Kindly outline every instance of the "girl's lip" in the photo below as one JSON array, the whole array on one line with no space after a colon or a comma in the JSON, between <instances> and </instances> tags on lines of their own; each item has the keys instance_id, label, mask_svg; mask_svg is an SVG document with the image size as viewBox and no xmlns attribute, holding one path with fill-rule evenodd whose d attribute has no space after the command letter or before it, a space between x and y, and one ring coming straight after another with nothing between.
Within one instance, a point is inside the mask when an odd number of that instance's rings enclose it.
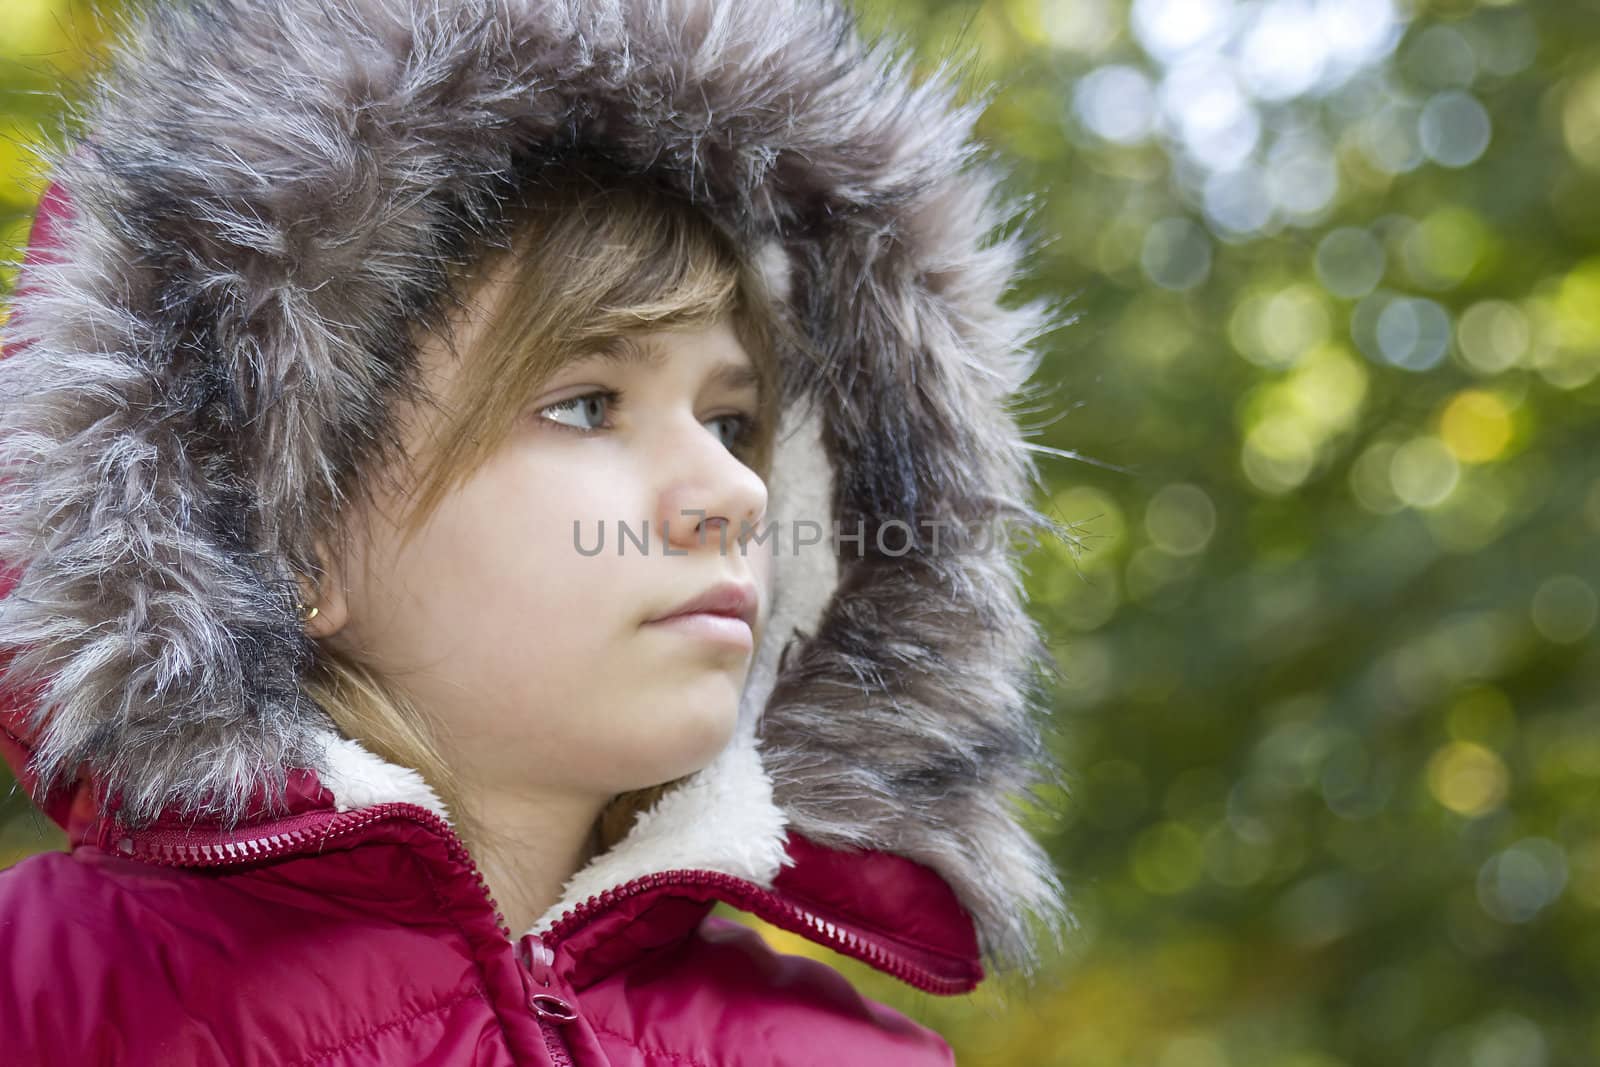
<instances>
[{"instance_id":1,"label":"girl's lip","mask_svg":"<svg viewBox=\"0 0 1600 1067\"><path fill-rule=\"evenodd\" d=\"M753 648L753 633L751 627L742 619L727 615L702 612L690 612L665 617L645 624L652 627L667 627L687 635L736 646L749 650Z\"/></svg>"},{"instance_id":2,"label":"girl's lip","mask_svg":"<svg viewBox=\"0 0 1600 1067\"><path fill-rule=\"evenodd\" d=\"M759 594L754 582L722 582L672 609L669 613L648 621L657 621L681 614L696 613L712 613L740 618L753 629L758 618L759 604Z\"/></svg>"}]
</instances>

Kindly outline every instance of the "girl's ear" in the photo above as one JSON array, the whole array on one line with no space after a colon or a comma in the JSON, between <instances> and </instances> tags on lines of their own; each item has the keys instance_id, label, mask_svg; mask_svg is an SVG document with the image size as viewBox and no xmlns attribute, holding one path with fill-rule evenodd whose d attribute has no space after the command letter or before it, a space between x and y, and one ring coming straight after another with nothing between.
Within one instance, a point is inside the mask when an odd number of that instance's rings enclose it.
<instances>
[{"instance_id":1,"label":"girl's ear","mask_svg":"<svg viewBox=\"0 0 1600 1067\"><path fill-rule=\"evenodd\" d=\"M306 632L315 639L325 639L331 637L345 626L349 618L349 604L340 562L329 552L325 541L319 538L314 543L323 577L319 587L303 574L298 576L300 590L301 616Z\"/></svg>"}]
</instances>

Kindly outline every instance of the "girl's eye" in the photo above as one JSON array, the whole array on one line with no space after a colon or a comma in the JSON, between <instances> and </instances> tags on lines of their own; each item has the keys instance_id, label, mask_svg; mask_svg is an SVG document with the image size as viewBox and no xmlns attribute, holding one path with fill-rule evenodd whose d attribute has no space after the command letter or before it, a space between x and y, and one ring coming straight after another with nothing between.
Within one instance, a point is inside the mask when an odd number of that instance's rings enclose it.
<instances>
[{"instance_id":1,"label":"girl's eye","mask_svg":"<svg viewBox=\"0 0 1600 1067\"><path fill-rule=\"evenodd\" d=\"M551 417L551 413L574 413L580 420L592 417L601 418L604 407L608 405L614 412L619 405L621 397L619 393L607 389L577 396L547 406L539 413L564 428L583 433L596 431L601 426L571 425L556 418Z\"/></svg>"},{"instance_id":2,"label":"girl's eye","mask_svg":"<svg viewBox=\"0 0 1600 1067\"><path fill-rule=\"evenodd\" d=\"M754 417L738 414L716 416L709 422L731 424L731 428L722 436L724 444L731 451L740 452L749 446L755 437L756 421Z\"/></svg>"},{"instance_id":3,"label":"girl's eye","mask_svg":"<svg viewBox=\"0 0 1600 1067\"><path fill-rule=\"evenodd\" d=\"M613 416L621 408L622 394L614 390L599 390L572 397L540 409L541 416L563 429L585 434L593 433L606 428L604 411L608 408ZM741 455L752 446L758 436L758 417L744 414L728 414L714 417L707 421L711 424L723 424L725 430L715 431L729 450ZM577 425L564 421L565 418L575 418ZM585 422L590 419L599 420L592 425Z\"/></svg>"}]
</instances>

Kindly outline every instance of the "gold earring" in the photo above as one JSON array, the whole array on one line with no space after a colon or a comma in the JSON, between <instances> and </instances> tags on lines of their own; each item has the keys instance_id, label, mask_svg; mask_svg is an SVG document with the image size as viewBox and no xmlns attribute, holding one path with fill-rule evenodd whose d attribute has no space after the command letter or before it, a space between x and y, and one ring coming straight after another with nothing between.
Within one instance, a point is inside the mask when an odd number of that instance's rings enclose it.
<instances>
[{"instance_id":1,"label":"gold earring","mask_svg":"<svg viewBox=\"0 0 1600 1067\"><path fill-rule=\"evenodd\" d=\"M315 618L319 610L318 606L312 606L308 613L305 604L297 599L295 606L295 610L297 614L303 622L307 622Z\"/></svg>"}]
</instances>

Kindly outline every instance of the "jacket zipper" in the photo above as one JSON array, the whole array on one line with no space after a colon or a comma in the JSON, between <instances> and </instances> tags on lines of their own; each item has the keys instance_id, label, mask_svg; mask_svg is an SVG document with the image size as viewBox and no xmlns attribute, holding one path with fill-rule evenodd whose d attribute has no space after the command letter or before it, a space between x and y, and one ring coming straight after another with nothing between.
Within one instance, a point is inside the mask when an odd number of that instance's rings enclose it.
<instances>
[{"instance_id":1,"label":"jacket zipper","mask_svg":"<svg viewBox=\"0 0 1600 1067\"><path fill-rule=\"evenodd\" d=\"M649 874L606 890L563 912L544 937L558 943L576 926L612 903L667 884L712 886L721 891L718 896L778 927L822 942L841 953L864 961L924 991L946 995L966 990L973 985L972 980L945 977L884 946L882 942L850 932L775 893L745 879L706 869L679 869Z\"/></svg>"},{"instance_id":2,"label":"jacket zipper","mask_svg":"<svg viewBox=\"0 0 1600 1067\"><path fill-rule=\"evenodd\" d=\"M539 1019L543 1037L554 1067L572 1067L574 1061L560 1030L561 1026L576 1019L576 1013L565 1000L552 994L529 992L529 1005ZM519 961L526 957L525 968L541 986L548 987L553 973L554 951L540 938L525 936L518 944Z\"/></svg>"},{"instance_id":3,"label":"jacket zipper","mask_svg":"<svg viewBox=\"0 0 1600 1067\"><path fill-rule=\"evenodd\" d=\"M444 832L450 857L466 866L494 914L497 926L509 942L512 936L477 864L447 822L425 808L405 802L390 802L332 815L318 811L280 821L278 832L250 837L223 832L200 837L181 831L150 831L118 838L116 852L159 865L211 867L303 852L392 817L406 817Z\"/></svg>"},{"instance_id":4,"label":"jacket zipper","mask_svg":"<svg viewBox=\"0 0 1600 1067\"><path fill-rule=\"evenodd\" d=\"M389 818L406 818L430 828L445 838L451 858L465 865L491 909L504 939L515 942L478 866L452 826L440 816L416 804L396 801L331 815L316 812L283 820L277 832L254 836L216 834L197 843L191 834L155 831L118 839L117 852L150 862L174 866L214 866L280 856L320 845ZM552 949L574 928L613 903L668 884L709 886L721 891L723 898L783 929L805 936L867 963L924 991L944 995L965 991L973 986L973 979L945 977L874 939L857 935L757 884L722 872L700 869L675 869L646 875L607 889L564 911L540 940ZM572 1010L563 999L553 1015Z\"/></svg>"},{"instance_id":5,"label":"jacket zipper","mask_svg":"<svg viewBox=\"0 0 1600 1067\"><path fill-rule=\"evenodd\" d=\"M547 1050L550 1055L553 1067L573 1067L574 1062L568 1050L564 1039L559 1033L556 1026L546 1021L541 1017L540 1023L543 1031Z\"/></svg>"}]
</instances>

